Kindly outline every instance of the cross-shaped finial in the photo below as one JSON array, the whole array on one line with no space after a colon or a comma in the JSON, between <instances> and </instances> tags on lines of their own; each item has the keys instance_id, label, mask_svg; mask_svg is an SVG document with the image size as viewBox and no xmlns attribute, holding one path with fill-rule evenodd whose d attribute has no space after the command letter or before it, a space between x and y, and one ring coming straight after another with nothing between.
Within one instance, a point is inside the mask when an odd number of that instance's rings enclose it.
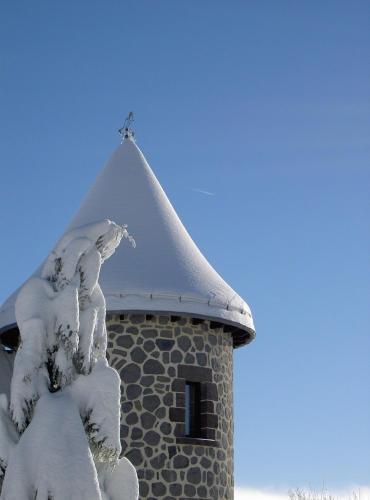
<instances>
[{"instance_id":1,"label":"cross-shaped finial","mask_svg":"<svg viewBox=\"0 0 370 500\"><path fill-rule=\"evenodd\" d=\"M133 138L135 134L134 133L131 127L131 126L134 121L134 117L133 112L129 112L129 114L126 118L123 127L118 130L118 131L122 138L122 143L124 141L123 140L129 138Z\"/></svg>"}]
</instances>

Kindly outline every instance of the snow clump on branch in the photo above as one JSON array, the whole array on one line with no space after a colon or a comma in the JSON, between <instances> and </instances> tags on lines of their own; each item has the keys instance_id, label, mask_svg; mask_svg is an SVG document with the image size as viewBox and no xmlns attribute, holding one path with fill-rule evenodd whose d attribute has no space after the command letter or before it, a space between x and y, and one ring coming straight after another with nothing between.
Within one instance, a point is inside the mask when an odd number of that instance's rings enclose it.
<instances>
[{"instance_id":1,"label":"snow clump on branch","mask_svg":"<svg viewBox=\"0 0 370 500\"><path fill-rule=\"evenodd\" d=\"M136 471L125 458L119 462L120 476L126 484L109 489L107 485L118 481L111 469L118 464L121 450L120 439L120 379L118 373L108 366L106 359L107 335L105 322L106 310L105 299L98 282L101 266L114 252L123 237L135 244L126 227L106 220L72 230L61 239L46 260L39 276L30 278L18 293L15 309L21 340L15 359L11 388L9 414L5 395L0 395L0 479L3 483L1 500L136 500L138 496ZM119 496L107 491L120 491Z\"/></svg>"}]
</instances>

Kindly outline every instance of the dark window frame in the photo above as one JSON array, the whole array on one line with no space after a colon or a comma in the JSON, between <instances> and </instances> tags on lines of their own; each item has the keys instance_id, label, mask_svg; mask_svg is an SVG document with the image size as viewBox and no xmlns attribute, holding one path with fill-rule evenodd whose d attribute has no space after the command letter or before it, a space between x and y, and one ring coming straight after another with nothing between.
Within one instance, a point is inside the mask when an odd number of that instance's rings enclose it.
<instances>
[{"instance_id":1,"label":"dark window frame","mask_svg":"<svg viewBox=\"0 0 370 500\"><path fill-rule=\"evenodd\" d=\"M195 365L178 365L177 374L177 378L173 380L172 389L175 394L174 402L174 406L170 408L170 421L175 423L174 433L178 444L187 444L218 447L219 443L216 439L216 434L218 427L218 416L216 413L216 404L218 400L218 394L217 385L213 381L213 374L210 368L194 366ZM187 383L195 389L194 396L196 401L194 409L193 425L189 425L186 420L191 418L188 412L192 410L185 405L189 404L187 400L186 389Z\"/></svg>"}]
</instances>

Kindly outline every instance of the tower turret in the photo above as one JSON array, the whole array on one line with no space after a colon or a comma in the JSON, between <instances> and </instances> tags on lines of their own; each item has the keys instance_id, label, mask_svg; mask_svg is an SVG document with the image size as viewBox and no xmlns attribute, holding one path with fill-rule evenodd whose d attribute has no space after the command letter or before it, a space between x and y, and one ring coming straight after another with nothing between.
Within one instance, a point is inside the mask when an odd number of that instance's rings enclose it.
<instances>
[{"instance_id":1,"label":"tower turret","mask_svg":"<svg viewBox=\"0 0 370 500\"><path fill-rule=\"evenodd\" d=\"M141 498L196 498L229 499L233 498L232 348L246 344L254 338L254 325L249 307L210 265L188 234L142 153L134 141L132 133L124 133L122 143L112 155L66 230L106 218L127 225L136 242L136 249L123 244L103 268L100 281L107 303L108 354L110 363L119 371L122 381L122 420L121 435L125 454L137 468L140 481ZM14 316L15 292L0 309L0 330L10 344L17 334Z\"/></svg>"}]
</instances>

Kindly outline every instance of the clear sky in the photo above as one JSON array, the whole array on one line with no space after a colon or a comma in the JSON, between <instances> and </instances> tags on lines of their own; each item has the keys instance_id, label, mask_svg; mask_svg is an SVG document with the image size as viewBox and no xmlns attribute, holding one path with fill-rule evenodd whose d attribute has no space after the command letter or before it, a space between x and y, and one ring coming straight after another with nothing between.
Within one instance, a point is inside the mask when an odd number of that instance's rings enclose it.
<instances>
[{"instance_id":1,"label":"clear sky","mask_svg":"<svg viewBox=\"0 0 370 500\"><path fill-rule=\"evenodd\" d=\"M129 110L135 111L137 141L197 244L217 270L248 301L254 313L257 335L254 343L235 352L235 481L240 487L281 489L308 484L338 489L369 484L370 456L369 223L370 139L370 3L366 1L298 1L140 0L90 1L2 0L0 4L0 131L1 193L0 302L39 265L70 219L93 180L120 139L117 132Z\"/></svg>"}]
</instances>

